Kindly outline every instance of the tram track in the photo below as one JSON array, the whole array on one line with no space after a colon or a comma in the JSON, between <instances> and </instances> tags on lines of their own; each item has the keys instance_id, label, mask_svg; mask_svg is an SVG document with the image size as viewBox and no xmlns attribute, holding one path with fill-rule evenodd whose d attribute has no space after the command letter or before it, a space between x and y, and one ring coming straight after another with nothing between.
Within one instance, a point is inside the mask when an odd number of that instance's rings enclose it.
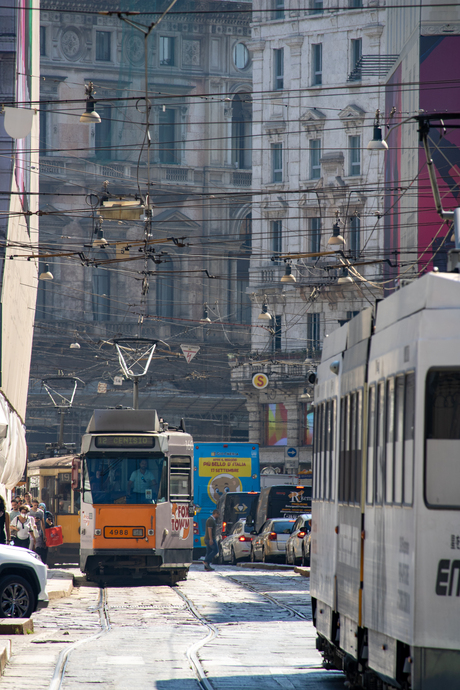
<instances>
[{"instance_id":1,"label":"tram track","mask_svg":"<svg viewBox=\"0 0 460 690\"><path fill-rule=\"evenodd\" d=\"M207 629L207 635L201 639L192 643L184 652L202 690L215 690L212 679L207 676L206 671L199 657L199 651L219 636L219 628L201 614L195 602L177 586L173 585L168 588L184 602L186 608L197 621ZM110 631L111 627L109 612L108 589L101 586L97 603L88 610L99 613L99 620L100 630L79 640L60 652L48 690L62 690L68 661L73 651L82 645L97 640ZM272 605L287 611L292 616L304 620L311 621L311 617L268 593L233 575L221 573L215 573L220 577L261 597ZM114 611L123 608L138 609L138 606L120 605L114 604ZM146 609L155 608L144 604L141 608Z\"/></svg>"},{"instance_id":2,"label":"tram track","mask_svg":"<svg viewBox=\"0 0 460 690\"><path fill-rule=\"evenodd\" d=\"M99 613L101 630L99 632L83 638L74 643L60 652L48 690L61 690L62 685L65 675L66 668L68 660L72 652L81 645L93 640L95 640L108 633L111 628L108 609L108 596L107 589L101 587L99 591L99 598L98 602L95 606L90 608L91 611L98 611Z\"/></svg>"}]
</instances>

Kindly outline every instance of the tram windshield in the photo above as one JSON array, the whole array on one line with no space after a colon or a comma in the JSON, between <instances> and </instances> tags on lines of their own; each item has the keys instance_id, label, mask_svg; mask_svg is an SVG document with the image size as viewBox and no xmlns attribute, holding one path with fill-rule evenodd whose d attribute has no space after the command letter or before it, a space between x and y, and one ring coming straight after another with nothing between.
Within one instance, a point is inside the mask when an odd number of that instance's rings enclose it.
<instances>
[{"instance_id":1,"label":"tram windshield","mask_svg":"<svg viewBox=\"0 0 460 690\"><path fill-rule=\"evenodd\" d=\"M111 457L101 457L87 456L85 461L84 478L84 502L98 504L152 504L167 501L167 460L162 454L156 457L134 456L121 456L115 455Z\"/></svg>"}]
</instances>

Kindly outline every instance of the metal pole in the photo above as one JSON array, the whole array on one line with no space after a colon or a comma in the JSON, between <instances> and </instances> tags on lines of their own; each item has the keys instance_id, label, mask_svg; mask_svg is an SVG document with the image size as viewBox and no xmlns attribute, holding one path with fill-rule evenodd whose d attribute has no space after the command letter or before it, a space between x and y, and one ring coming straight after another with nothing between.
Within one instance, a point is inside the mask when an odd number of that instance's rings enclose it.
<instances>
[{"instance_id":1,"label":"metal pole","mask_svg":"<svg viewBox=\"0 0 460 690\"><path fill-rule=\"evenodd\" d=\"M137 410L139 407L138 402L139 402L138 398L139 392L139 376L138 378L137 376L133 378L133 409Z\"/></svg>"},{"instance_id":2,"label":"metal pole","mask_svg":"<svg viewBox=\"0 0 460 690\"><path fill-rule=\"evenodd\" d=\"M60 410L60 426L58 443L60 448L64 447L63 446L64 423L65 410L66 409L61 407Z\"/></svg>"}]
</instances>

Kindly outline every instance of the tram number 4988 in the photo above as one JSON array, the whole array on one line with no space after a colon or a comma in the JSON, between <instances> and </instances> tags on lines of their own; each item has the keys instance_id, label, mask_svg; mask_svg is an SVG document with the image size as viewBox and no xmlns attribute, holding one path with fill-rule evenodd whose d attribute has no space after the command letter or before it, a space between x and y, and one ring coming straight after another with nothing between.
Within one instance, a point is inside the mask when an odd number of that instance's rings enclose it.
<instances>
[{"instance_id":1,"label":"tram number 4988","mask_svg":"<svg viewBox=\"0 0 460 690\"><path fill-rule=\"evenodd\" d=\"M143 538L145 535L145 529L142 527L120 527L106 526L104 529L104 537L107 538Z\"/></svg>"},{"instance_id":2,"label":"tram number 4988","mask_svg":"<svg viewBox=\"0 0 460 690\"><path fill-rule=\"evenodd\" d=\"M112 536L128 536L129 534L129 532L126 528L125 530L121 529L112 529L109 531L109 535Z\"/></svg>"}]
</instances>

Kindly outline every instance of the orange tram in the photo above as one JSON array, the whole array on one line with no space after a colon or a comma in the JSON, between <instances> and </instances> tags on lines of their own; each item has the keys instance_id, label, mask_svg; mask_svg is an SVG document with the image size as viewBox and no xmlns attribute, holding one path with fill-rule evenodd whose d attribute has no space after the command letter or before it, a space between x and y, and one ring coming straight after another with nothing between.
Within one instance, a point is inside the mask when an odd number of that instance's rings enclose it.
<instances>
[{"instance_id":1,"label":"orange tram","mask_svg":"<svg viewBox=\"0 0 460 690\"><path fill-rule=\"evenodd\" d=\"M89 580L106 581L115 577L132 577L155 576L171 585L185 578L192 561L193 539L193 477L192 468L193 438L185 432L183 423L175 429L160 421L155 410L110 409L95 410L83 438L79 466L81 504L80 527L80 567Z\"/></svg>"},{"instance_id":2,"label":"orange tram","mask_svg":"<svg viewBox=\"0 0 460 690\"><path fill-rule=\"evenodd\" d=\"M47 564L51 567L57 564L70 563L78 563L80 542L80 512L81 492L75 488L78 484L77 468L75 462L75 454L44 458L28 462L26 487L33 497L46 504L47 510L53 514L56 524L62 527L63 544L49 548Z\"/></svg>"}]
</instances>

